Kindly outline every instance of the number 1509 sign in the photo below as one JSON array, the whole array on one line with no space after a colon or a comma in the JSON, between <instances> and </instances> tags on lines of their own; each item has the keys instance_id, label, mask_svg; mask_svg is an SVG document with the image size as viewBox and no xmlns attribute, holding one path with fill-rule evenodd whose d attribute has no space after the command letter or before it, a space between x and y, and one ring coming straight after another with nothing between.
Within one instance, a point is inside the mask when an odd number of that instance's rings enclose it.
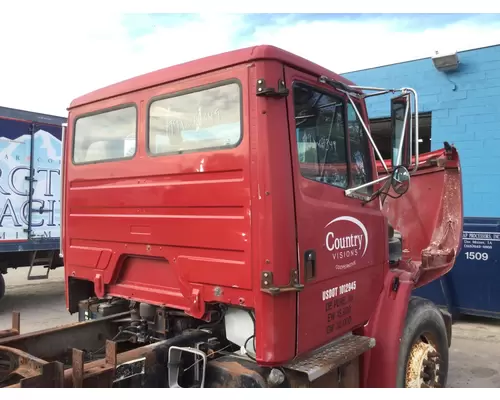
<instances>
[{"instance_id":1,"label":"number 1509 sign","mask_svg":"<svg viewBox=\"0 0 500 400\"><path fill-rule=\"evenodd\" d=\"M463 245L464 255L467 260L480 261L488 261L490 258L490 252L494 251L500 243L500 233L496 232L477 232L463 231Z\"/></svg>"},{"instance_id":2,"label":"number 1509 sign","mask_svg":"<svg viewBox=\"0 0 500 400\"><path fill-rule=\"evenodd\" d=\"M469 252L465 252L465 256L468 260L487 261L489 257L488 253L486 252L479 252L467 251Z\"/></svg>"}]
</instances>

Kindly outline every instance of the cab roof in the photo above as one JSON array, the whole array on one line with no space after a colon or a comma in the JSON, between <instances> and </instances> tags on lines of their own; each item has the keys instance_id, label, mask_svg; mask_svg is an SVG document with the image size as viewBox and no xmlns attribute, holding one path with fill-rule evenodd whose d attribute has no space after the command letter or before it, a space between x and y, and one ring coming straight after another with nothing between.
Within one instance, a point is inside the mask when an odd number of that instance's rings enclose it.
<instances>
[{"instance_id":1,"label":"cab roof","mask_svg":"<svg viewBox=\"0 0 500 400\"><path fill-rule=\"evenodd\" d=\"M319 65L301 57L277 47L268 45L249 47L206 57L180 64L161 69L131 78L94 91L79 97L72 101L68 110L90 103L151 87L171 82L244 63L260 60L274 60L318 76L323 75L347 85L354 85L352 82Z\"/></svg>"}]
</instances>

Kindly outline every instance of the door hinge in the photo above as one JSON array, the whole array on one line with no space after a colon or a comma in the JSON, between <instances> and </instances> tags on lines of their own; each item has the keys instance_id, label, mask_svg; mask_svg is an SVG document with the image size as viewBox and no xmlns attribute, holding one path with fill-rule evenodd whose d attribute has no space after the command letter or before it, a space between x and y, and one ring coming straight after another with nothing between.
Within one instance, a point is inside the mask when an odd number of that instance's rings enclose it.
<instances>
[{"instance_id":1,"label":"door hinge","mask_svg":"<svg viewBox=\"0 0 500 400\"><path fill-rule=\"evenodd\" d=\"M285 82L281 79L278 80L278 86L277 90L271 87L267 87L264 79L258 79L257 82L256 96L275 97L279 98L288 96L289 92L285 85Z\"/></svg>"},{"instance_id":2,"label":"door hinge","mask_svg":"<svg viewBox=\"0 0 500 400\"><path fill-rule=\"evenodd\" d=\"M269 271L263 271L261 274L261 291L273 295L273 296L284 292L289 292L294 291L298 292L304 289L304 285L299 283L299 275L297 269L293 269L290 273L290 279L289 283L285 286L277 287L279 286L274 286L273 279L273 273Z\"/></svg>"}]
</instances>

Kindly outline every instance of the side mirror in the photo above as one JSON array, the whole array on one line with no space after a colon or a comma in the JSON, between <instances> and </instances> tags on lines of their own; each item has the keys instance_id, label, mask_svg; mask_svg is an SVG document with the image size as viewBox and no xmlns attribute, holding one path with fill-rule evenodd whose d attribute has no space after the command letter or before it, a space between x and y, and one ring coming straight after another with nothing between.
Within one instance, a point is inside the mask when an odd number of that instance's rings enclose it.
<instances>
[{"instance_id":1,"label":"side mirror","mask_svg":"<svg viewBox=\"0 0 500 400\"><path fill-rule=\"evenodd\" d=\"M391 185L395 193L399 195L403 195L408 191L410 183L410 174L407 168L403 166L399 166L393 169L391 180Z\"/></svg>"},{"instance_id":2,"label":"side mirror","mask_svg":"<svg viewBox=\"0 0 500 400\"><path fill-rule=\"evenodd\" d=\"M406 93L402 95L391 99L391 115L392 137L392 159L391 159L393 168L401 165L409 167L411 163L411 139L410 135L411 125L410 95Z\"/></svg>"}]
</instances>

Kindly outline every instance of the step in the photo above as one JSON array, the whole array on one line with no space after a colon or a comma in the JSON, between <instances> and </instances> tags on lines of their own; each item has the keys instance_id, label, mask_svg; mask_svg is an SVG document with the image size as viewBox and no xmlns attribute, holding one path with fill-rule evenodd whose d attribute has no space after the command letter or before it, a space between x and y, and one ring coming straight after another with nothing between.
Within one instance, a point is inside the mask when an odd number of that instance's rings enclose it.
<instances>
[{"instance_id":1,"label":"step","mask_svg":"<svg viewBox=\"0 0 500 400\"><path fill-rule=\"evenodd\" d=\"M365 352L374 347L376 342L374 338L356 335L350 333L334 341L303 357L296 359L284 367L286 368L306 374L310 382L312 382L324 375L361 355Z\"/></svg>"},{"instance_id":2,"label":"step","mask_svg":"<svg viewBox=\"0 0 500 400\"><path fill-rule=\"evenodd\" d=\"M52 258L38 258L34 260L33 261L32 265L37 265L50 264L52 262Z\"/></svg>"}]
</instances>

